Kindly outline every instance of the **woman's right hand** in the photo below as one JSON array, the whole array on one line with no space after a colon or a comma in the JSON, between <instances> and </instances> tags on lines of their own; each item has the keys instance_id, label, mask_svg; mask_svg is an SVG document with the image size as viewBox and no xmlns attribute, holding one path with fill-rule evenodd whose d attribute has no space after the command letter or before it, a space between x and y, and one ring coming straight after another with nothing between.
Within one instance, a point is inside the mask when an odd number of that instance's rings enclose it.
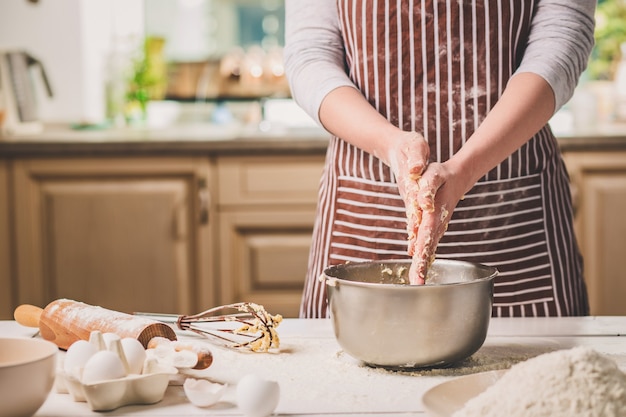
<instances>
[{"instance_id":1,"label":"woman's right hand","mask_svg":"<svg viewBox=\"0 0 626 417\"><path fill-rule=\"evenodd\" d=\"M418 202L418 181L428 164L430 153L428 144L420 133L412 131L404 131L392 124L373 107L356 88L343 86L335 89L328 93L322 102L319 112L319 117L325 129L338 137L378 158L391 168L399 188L399 193L405 204L407 219L408 243L408 253L411 257L415 251L422 211Z\"/></svg>"},{"instance_id":2,"label":"woman's right hand","mask_svg":"<svg viewBox=\"0 0 626 417\"><path fill-rule=\"evenodd\" d=\"M423 136L416 132L409 132L403 131L387 143L391 144L387 150L387 162L394 174L399 188L400 195L403 199L405 204L407 217L408 249L409 256L413 256L415 251L417 236L422 217L422 210L419 205L418 200L419 191L418 182L423 172L428 164L429 154L429 147Z\"/></svg>"}]
</instances>

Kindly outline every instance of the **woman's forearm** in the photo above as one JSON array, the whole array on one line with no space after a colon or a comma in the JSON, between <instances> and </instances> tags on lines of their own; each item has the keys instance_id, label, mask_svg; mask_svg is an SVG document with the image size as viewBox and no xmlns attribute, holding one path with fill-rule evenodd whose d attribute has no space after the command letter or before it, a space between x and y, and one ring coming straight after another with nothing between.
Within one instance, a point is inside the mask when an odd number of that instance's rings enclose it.
<instances>
[{"instance_id":1,"label":"woman's forearm","mask_svg":"<svg viewBox=\"0 0 626 417\"><path fill-rule=\"evenodd\" d=\"M552 89L545 79L533 73L521 73L512 77L501 97L466 143L446 164L455 172L463 172L467 182L464 187L466 192L484 175L518 149L546 124L553 115L555 106L555 97Z\"/></svg>"},{"instance_id":2,"label":"woman's forearm","mask_svg":"<svg viewBox=\"0 0 626 417\"><path fill-rule=\"evenodd\" d=\"M357 89L349 87L340 87L330 92L323 100L319 112L320 120L325 129L333 134L388 163L388 158L385 139L393 136L401 130L388 122L365 98Z\"/></svg>"}]
</instances>

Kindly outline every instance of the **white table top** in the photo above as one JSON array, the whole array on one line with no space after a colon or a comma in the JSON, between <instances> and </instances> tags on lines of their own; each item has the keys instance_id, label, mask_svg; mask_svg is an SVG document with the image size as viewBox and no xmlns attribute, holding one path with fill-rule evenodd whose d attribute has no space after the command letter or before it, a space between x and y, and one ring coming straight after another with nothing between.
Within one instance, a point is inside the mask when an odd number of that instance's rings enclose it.
<instances>
[{"instance_id":1,"label":"white table top","mask_svg":"<svg viewBox=\"0 0 626 417\"><path fill-rule=\"evenodd\" d=\"M245 352L213 347L214 363L207 369L196 373L201 376L231 385L221 402L210 408L198 408L188 403L181 386L169 386L163 401L153 405L126 406L105 414L115 416L241 416L235 402L234 387L239 378L249 373L255 373L265 378L279 382L281 395L276 414L294 416L362 415L366 413L370 416L426 416L421 400L423 393L433 386L457 376L498 369L504 369L515 363L549 351L577 346L589 346L615 359L621 369L626 371L626 317L586 317L582 318L495 318L491 320L488 337L481 349L469 359L453 368L415 372L396 372L366 367L343 352L335 340L330 320L311 320L285 319L278 329L281 340L280 352L265 354ZM61 416L101 416L105 413L92 412L86 403L73 402L69 395L53 392L37 413L38 417ZM0 321L0 337L32 337L35 331L11 321Z\"/></svg>"}]
</instances>

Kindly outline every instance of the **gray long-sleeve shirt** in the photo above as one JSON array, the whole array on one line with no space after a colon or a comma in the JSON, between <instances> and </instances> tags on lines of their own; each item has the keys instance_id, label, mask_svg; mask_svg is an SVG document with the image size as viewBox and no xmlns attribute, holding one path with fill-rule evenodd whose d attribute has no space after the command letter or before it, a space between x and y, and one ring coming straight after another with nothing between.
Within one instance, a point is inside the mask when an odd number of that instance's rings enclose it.
<instances>
[{"instance_id":1,"label":"gray long-sleeve shirt","mask_svg":"<svg viewBox=\"0 0 626 417\"><path fill-rule=\"evenodd\" d=\"M355 86L345 72L342 41L337 12L336 0L286 0L286 31L285 66L293 97L300 106L319 123L318 112L323 99L331 91L342 86ZM594 24L595 0L538 0L525 53L516 73L527 72L535 73L545 79L553 90L555 97L555 112L571 98L579 78L586 67L594 41Z\"/></svg>"}]
</instances>

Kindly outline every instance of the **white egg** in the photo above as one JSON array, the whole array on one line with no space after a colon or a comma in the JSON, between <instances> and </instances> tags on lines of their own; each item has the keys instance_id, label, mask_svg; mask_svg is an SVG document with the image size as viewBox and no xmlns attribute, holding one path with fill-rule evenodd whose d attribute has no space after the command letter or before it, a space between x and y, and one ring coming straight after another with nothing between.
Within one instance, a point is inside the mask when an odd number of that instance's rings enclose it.
<instances>
[{"instance_id":1,"label":"white egg","mask_svg":"<svg viewBox=\"0 0 626 417\"><path fill-rule=\"evenodd\" d=\"M131 338L123 338L121 342L123 350L128 366L129 373L134 374L141 374L146 358L146 351L141 343L137 339Z\"/></svg>"},{"instance_id":2,"label":"white egg","mask_svg":"<svg viewBox=\"0 0 626 417\"><path fill-rule=\"evenodd\" d=\"M278 404L280 395L280 388L277 382L266 380L256 375L251 374L245 376L238 382L236 391L237 403L240 410L248 417L266 417L273 413Z\"/></svg>"},{"instance_id":3,"label":"white egg","mask_svg":"<svg viewBox=\"0 0 626 417\"><path fill-rule=\"evenodd\" d=\"M104 350L96 353L88 360L84 367L81 382L84 384L92 384L99 381L117 379L125 377L126 373L122 360L120 358L115 352Z\"/></svg>"},{"instance_id":4,"label":"white egg","mask_svg":"<svg viewBox=\"0 0 626 417\"><path fill-rule=\"evenodd\" d=\"M198 407L208 407L217 403L222 396L226 388L226 385L211 382L206 380L190 378L187 378L183 385L184 392L191 403Z\"/></svg>"},{"instance_id":5,"label":"white egg","mask_svg":"<svg viewBox=\"0 0 626 417\"><path fill-rule=\"evenodd\" d=\"M65 373L79 380L81 379L81 375L86 363L92 356L98 352L97 348L92 344L84 340L79 340L71 344L65 355L63 366Z\"/></svg>"}]
</instances>

